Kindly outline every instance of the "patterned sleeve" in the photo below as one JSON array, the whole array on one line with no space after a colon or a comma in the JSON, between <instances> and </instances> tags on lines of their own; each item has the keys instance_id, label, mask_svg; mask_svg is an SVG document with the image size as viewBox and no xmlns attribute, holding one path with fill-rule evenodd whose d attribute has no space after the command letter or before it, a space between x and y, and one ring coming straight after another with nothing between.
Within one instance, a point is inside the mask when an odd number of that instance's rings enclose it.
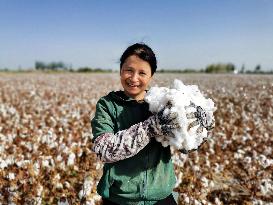
<instances>
[{"instance_id":1,"label":"patterned sleeve","mask_svg":"<svg viewBox=\"0 0 273 205\"><path fill-rule=\"evenodd\" d=\"M94 142L96 138L104 133L112 133L116 132L114 130L115 125L114 124L114 120L111 113L109 108L107 104L107 100L106 100L103 98L102 98L97 102L96 106L96 110L94 118L91 120L91 124L93 137L92 142Z\"/></svg>"},{"instance_id":2,"label":"patterned sleeve","mask_svg":"<svg viewBox=\"0 0 273 205\"><path fill-rule=\"evenodd\" d=\"M148 133L149 125L149 119L145 121L136 124L125 130L120 131L115 134L111 133L106 133L102 134L95 139L92 149L103 162L107 163L111 163L131 157L137 154L141 150L150 142L150 138Z\"/></svg>"}]
</instances>

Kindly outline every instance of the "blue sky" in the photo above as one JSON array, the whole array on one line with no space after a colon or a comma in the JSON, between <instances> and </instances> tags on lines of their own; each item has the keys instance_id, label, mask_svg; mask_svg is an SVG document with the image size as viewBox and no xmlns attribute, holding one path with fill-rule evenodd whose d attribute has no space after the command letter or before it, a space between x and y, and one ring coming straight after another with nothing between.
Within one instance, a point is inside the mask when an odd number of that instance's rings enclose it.
<instances>
[{"instance_id":1,"label":"blue sky","mask_svg":"<svg viewBox=\"0 0 273 205\"><path fill-rule=\"evenodd\" d=\"M259 63L263 70L273 70L273 0L181 0L177 1L149 0L132 1L128 0L99 0L95 1L89 0L0 0L0 68L28 68L33 67L36 60L47 62L56 61L62 61L76 68L84 66L119 69L119 57L127 46L136 42L142 41L151 46L157 55L159 68L171 68L175 69L192 68L201 69L212 63L233 63L240 69L243 63L247 69L251 70Z\"/></svg>"}]
</instances>

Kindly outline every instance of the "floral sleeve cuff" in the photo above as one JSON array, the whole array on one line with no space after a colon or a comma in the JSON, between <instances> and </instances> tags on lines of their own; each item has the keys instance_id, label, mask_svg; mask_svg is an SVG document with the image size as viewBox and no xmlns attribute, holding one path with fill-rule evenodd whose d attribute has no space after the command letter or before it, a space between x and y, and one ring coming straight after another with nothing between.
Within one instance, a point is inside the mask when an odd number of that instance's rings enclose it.
<instances>
[{"instance_id":1,"label":"floral sleeve cuff","mask_svg":"<svg viewBox=\"0 0 273 205\"><path fill-rule=\"evenodd\" d=\"M150 142L150 138L149 129L150 120L149 119L145 121L136 124L125 130L120 131L115 134L111 133L105 133L101 135L96 138L93 144L92 150L96 153L100 160L106 163L111 163L125 159L133 156L137 154L141 150Z\"/></svg>"}]
</instances>

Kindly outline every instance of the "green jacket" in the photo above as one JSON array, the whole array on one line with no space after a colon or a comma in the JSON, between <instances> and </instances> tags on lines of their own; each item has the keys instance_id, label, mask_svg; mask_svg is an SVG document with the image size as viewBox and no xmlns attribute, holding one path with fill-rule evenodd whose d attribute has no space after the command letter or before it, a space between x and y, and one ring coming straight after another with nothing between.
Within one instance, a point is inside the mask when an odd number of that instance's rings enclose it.
<instances>
[{"instance_id":1,"label":"green jacket","mask_svg":"<svg viewBox=\"0 0 273 205\"><path fill-rule=\"evenodd\" d=\"M121 205L142 204L153 204L171 194L175 184L176 179L171 158L170 147L165 148L153 138L152 138L150 143L136 155L127 159L112 163L105 163L103 169L103 174L97 187L97 191L99 195ZM94 142L95 138L107 132L114 133L114 134L121 130L127 129L131 126L147 119L151 115L147 102L140 103L126 96L123 91L118 91L116 92L111 92L106 96L102 97L97 103L95 115L91 122Z\"/></svg>"}]
</instances>

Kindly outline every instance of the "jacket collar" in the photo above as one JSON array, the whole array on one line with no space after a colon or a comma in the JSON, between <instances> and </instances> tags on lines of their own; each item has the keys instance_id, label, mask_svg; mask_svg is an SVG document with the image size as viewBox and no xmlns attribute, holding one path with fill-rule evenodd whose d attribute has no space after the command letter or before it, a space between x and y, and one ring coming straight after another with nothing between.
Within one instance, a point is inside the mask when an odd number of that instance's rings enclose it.
<instances>
[{"instance_id":1,"label":"jacket collar","mask_svg":"<svg viewBox=\"0 0 273 205\"><path fill-rule=\"evenodd\" d=\"M122 90L118 91L114 91L110 92L110 94L114 99L125 102L131 101L132 102L141 103L145 102L144 100L140 101L137 101L131 97L127 96L124 92L125 91L121 91Z\"/></svg>"}]
</instances>

